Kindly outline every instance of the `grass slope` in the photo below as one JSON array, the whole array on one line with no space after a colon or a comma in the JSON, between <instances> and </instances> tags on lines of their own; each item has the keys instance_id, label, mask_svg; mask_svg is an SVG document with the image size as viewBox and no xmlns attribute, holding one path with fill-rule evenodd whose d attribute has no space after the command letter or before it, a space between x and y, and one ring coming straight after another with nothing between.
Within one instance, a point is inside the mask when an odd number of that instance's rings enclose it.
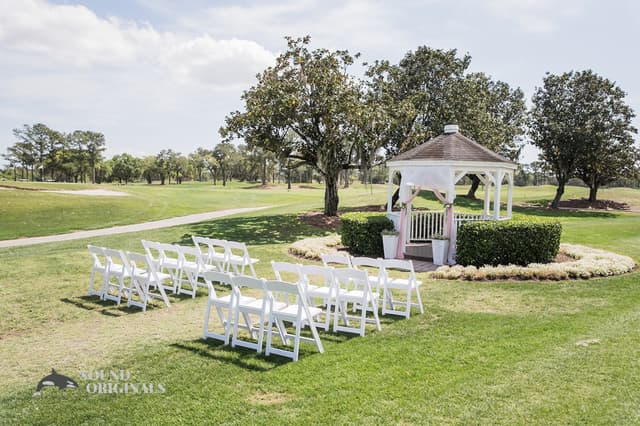
<instances>
[{"instance_id":1,"label":"grass slope","mask_svg":"<svg viewBox=\"0 0 640 426\"><path fill-rule=\"evenodd\" d=\"M148 424L202 423L263 424L354 423L364 424L437 423L510 424L638 423L640 415L640 356L640 273L607 279L552 283L480 283L425 281L422 291L427 312L407 320L384 316L381 333L369 328L365 338L343 334L321 333L326 352L322 356L303 344L300 362L294 363L200 340L206 297L175 299L171 310L158 306L143 314L86 296L90 262L85 246L90 243L141 251L140 238L186 243L192 233L246 241L253 255L260 258L258 274L271 277L268 260L291 260L285 251L293 240L324 233L297 221L298 210L321 207L321 190L309 199L297 191L288 206L186 226L79 241L0 250L0 418L4 424L105 424L117 422ZM563 240L605 248L640 259L640 213L597 212L555 212L527 207L517 213L525 215L554 215L564 223ZM116 395L88 393L78 371L129 369L134 383L163 383L166 394ZM81 390L45 389L41 398L32 398L36 383L53 368L79 381ZM358 188L340 192L345 206L367 204L383 195ZM530 200L552 196L552 192L536 191ZM599 343L584 347L575 344L588 339L599 339ZM265 205L281 195L266 191ZM526 190L515 192L519 200L528 201ZM640 199L640 190L629 197Z\"/></svg>"}]
</instances>

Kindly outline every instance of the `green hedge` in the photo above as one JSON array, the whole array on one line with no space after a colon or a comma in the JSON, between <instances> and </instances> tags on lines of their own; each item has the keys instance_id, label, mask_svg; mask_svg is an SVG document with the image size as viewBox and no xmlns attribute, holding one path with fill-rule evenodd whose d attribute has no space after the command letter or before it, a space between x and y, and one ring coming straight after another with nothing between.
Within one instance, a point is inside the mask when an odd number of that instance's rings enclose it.
<instances>
[{"instance_id":1,"label":"green hedge","mask_svg":"<svg viewBox=\"0 0 640 426\"><path fill-rule=\"evenodd\" d=\"M340 224L340 232L342 244L350 248L350 251L356 254L371 256L383 256L383 248L381 231L394 229L393 222L383 213L371 213L355 212L353 213L346 213L341 216Z\"/></svg>"},{"instance_id":2,"label":"green hedge","mask_svg":"<svg viewBox=\"0 0 640 426\"><path fill-rule=\"evenodd\" d=\"M509 220L507 221L494 221L468 222L462 225L458 231L456 261L462 265L473 265L479 267L485 265L505 265L512 264L525 266L530 263L550 263L558 253L562 228L561 224L556 221Z\"/></svg>"}]
</instances>

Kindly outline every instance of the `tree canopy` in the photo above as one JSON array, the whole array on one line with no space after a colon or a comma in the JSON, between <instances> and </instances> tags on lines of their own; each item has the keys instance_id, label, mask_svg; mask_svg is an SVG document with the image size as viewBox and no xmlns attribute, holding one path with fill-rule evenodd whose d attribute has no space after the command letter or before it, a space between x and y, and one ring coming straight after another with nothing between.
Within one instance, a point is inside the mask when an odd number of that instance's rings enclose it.
<instances>
[{"instance_id":1,"label":"tree canopy","mask_svg":"<svg viewBox=\"0 0 640 426\"><path fill-rule=\"evenodd\" d=\"M638 132L631 124L634 114L632 110L625 102L625 92L609 80L588 70L577 72L570 72L559 75L547 74L543 80L543 87L537 88L532 100L533 104L531 113L530 132L532 143L541 150L541 158L555 175L559 185L551 207L557 208L567 182L572 176L580 177L590 189L590 201L595 203L598 187L617 178L632 174L636 165L637 153L632 134Z\"/></svg>"}]
</instances>

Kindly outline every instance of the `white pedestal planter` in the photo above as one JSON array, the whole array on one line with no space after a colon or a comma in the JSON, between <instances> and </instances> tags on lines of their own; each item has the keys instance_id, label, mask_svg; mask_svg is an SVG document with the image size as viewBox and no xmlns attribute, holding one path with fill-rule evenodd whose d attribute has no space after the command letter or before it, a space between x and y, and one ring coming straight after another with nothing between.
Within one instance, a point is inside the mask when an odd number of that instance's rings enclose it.
<instances>
[{"instance_id":1,"label":"white pedestal planter","mask_svg":"<svg viewBox=\"0 0 640 426\"><path fill-rule=\"evenodd\" d=\"M382 235L383 242L384 258L387 259L391 259L395 258L397 247L399 236L397 235Z\"/></svg>"},{"instance_id":2,"label":"white pedestal planter","mask_svg":"<svg viewBox=\"0 0 640 426\"><path fill-rule=\"evenodd\" d=\"M448 240L434 239L432 240L433 262L436 265L443 265L447 263L447 257L449 242Z\"/></svg>"}]
</instances>

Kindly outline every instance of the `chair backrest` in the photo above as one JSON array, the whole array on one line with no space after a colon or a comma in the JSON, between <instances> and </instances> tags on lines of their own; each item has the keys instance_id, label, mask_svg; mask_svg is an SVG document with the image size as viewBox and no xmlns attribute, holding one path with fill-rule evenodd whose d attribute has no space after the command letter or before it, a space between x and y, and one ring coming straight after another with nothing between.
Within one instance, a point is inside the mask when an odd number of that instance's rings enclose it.
<instances>
[{"instance_id":1,"label":"chair backrest","mask_svg":"<svg viewBox=\"0 0 640 426\"><path fill-rule=\"evenodd\" d=\"M232 281L233 275L229 273L216 271L207 271L203 273L203 277L205 281L213 283L216 282L225 285L232 286Z\"/></svg>"},{"instance_id":2,"label":"chair backrest","mask_svg":"<svg viewBox=\"0 0 640 426\"><path fill-rule=\"evenodd\" d=\"M106 264L106 260L104 252L104 247L101 247L92 245L88 245L87 247L94 262L94 267L101 268L101 269L105 268Z\"/></svg>"},{"instance_id":3,"label":"chair backrest","mask_svg":"<svg viewBox=\"0 0 640 426\"><path fill-rule=\"evenodd\" d=\"M382 259L382 265L387 269L393 269L397 270L410 272L414 272L413 262L411 260L389 259Z\"/></svg>"},{"instance_id":4,"label":"chair backrest","mask_svg":"<svg viewBox=\"0 0 640 426\"><path fill-rule=\"evenodd\" d=\"M303 282L307 285L312 285L328 287L333 287L334 283L334 276L333 274L334 268L329 266L309 265L302 265L301 270L303 277Z\"/></svg>"},{"instance_id":5,"label":"chair backrest","mask_svg":"<svg viewBox=\"0 0 640 426\"><path fill-rule=\"evenodd\" d=\"M342 254L336 253L331 253L329 254L321 254L321 258L324 266L329 266L333 264L338 265L342 265L343 267L350 268L352 267L351 259L349 255Z\"/></svg>"},{"instance_id":6,"label":"chair backrest","mask_svg":"<svg viewBox=\"0 0 640 426\"><path fill-rule=\"evenodd\" d=\"M210 258L216 255L220 256L224 256L226 249L227 243L225 240L209 238L210 237L191 236L195 246L199 247L205 246Z\"/></svg>"},{"instance_id":7,"label":"chair backrest","mask_svg":"<svg viewBox=\"0 0 640 426\"><path fill-rule=\"evenodd\" d=\"M299 283L302 279L301 265L288 262L281 262L271 261L272 269L273 269L276 280L286 282Z\"/></svg>"},{"instance_id":8,"label":"chair backrest","mask_svg":"<svg viewBox=\"0 0 640 426\"><path fill-rule=\"evenodd\" d=\"M279 280L268 280L264 282L265 290L272 301L282 301L289 305L297 304L300 308L307 309L306 300L303 294L303 287L294 283L287 282Z\"/></svg>"},{"instance_id":9,"label":"chair backrest","mask_svg":"<svg viewBox=\"0 0 640 426\"><path fill-rule=\"evenodd\" d=\"M339 268L333 270L336 285L341 289L352 290L370 291L370 288L368 274L366 270L360 270L345 268Z\"/></svg>"},{"instance_id":10,"label":"chair backrest","mask_svg":"<svg viewBox=\"0 0 640 426\"><path fill-rule=\"evenodd\" d=\"M149 282L158 282L157 272L150 258L147 254L143 254L132 252L126 252L126 257L128 260L130 271L132 276L147 275Z\"/></svg>"},{"instance_id":11,"label":"chair backrest","mask_svg":"<svg viewBox=\"0 0 640 426\"><path fill-rule=\"evenodd\" d=\"M232 276L232 286L235 288L240 288L244 287L248 288L264 290L264 279L260 279L249 276L243 275Z\"/></svg>"},{"instance_id":12,"label":"chair backrest","mask_svg":"<svg viewBox=\"0 0 640 426\"><path fill-rule=\"evenodd\" d=\"M213 285L213 283L218 283L232 287L232 274L224 272L214 271L205 271L202 275L204 280L208 287L209 291L209 297L217 300L217 294Z\"/></svg>"},{"instance_id":13,"label":"chair backrest","mask_svg":"<svg viewBox=\"0 0 640 426\"><path fill-rule=\"evenodd\" d=\"M152 261L157 263L161 260L162 254L160 243L146 240L142 240L141 242L147 255L148 255Z\"/></svg>"},{"instance_id":14,"label":"chair backrest","mask_svg":"<svg viewBox=\"0 0 640 426\"><path fill-rule=\"evenodd\" d=\"M165 259L180 260L180 254L178 246L173 244L165 243L159 243L158 248L162 254L163 258Z\"/></svg>"},{"instance_id":15,"label":"chair backrest","mask_svg":"<svg viewBox=\"0 0 640 426\"><path fill-rule=\"evenodd\" d=\"M196 265L200 268L204 268L204 266L207 262L208 257L208 253L202 253L199 248L193 246L189 246L175 245L175 247L178 251L182 264L191 263Z\"/></svg>"},{"instance_id":16,"label":"chair backrest","mask_svg":"<svg viewBox=\"0 0 640 426\"><path fill-rule=\"evenodd\" d=\"M234 255L242 257L249 260L249 255L247 246L244 242L226 241L226 247L228 256Z\"/></svg>"},{"instance_id":17,"label":"chair backrest","mask_svg":"<svg viewBox=\"0 0 640 426\"><path fill-rule=\"evenodd\" d=\"M354 269L372 268L375 271L369 271L371 275L376 276L380 280L383 276L384 272L384 268L383 264L382 259L376 259L369 257L353 257L352 262Z\"/></svg>"},{"instance_id":18,"label":"chair backrest","mask_svg":"<svg viewBox=\"0 0 640 426\"><path fill-rule=\"evenodd\" d=\"M410 279L415 280L416 278L412 260L388 259L384 259L381 261L384 269L385 273L389 270L395 270L404 272L408 272Z\"/></svg>"},{"instance_id":19,"label":"chair backrest","mask_svg":"<svg viewBox=\"0 0 640 426\"><path fill-rule=\"evenodd\" d=\"M129 267L129 263L123 251L108 248L104 248L103 252L106 258L107 266L110 274L114 273L114 271L119 272L126 275L126 274L130 273Z\"/></svg>"}]
</instances>

